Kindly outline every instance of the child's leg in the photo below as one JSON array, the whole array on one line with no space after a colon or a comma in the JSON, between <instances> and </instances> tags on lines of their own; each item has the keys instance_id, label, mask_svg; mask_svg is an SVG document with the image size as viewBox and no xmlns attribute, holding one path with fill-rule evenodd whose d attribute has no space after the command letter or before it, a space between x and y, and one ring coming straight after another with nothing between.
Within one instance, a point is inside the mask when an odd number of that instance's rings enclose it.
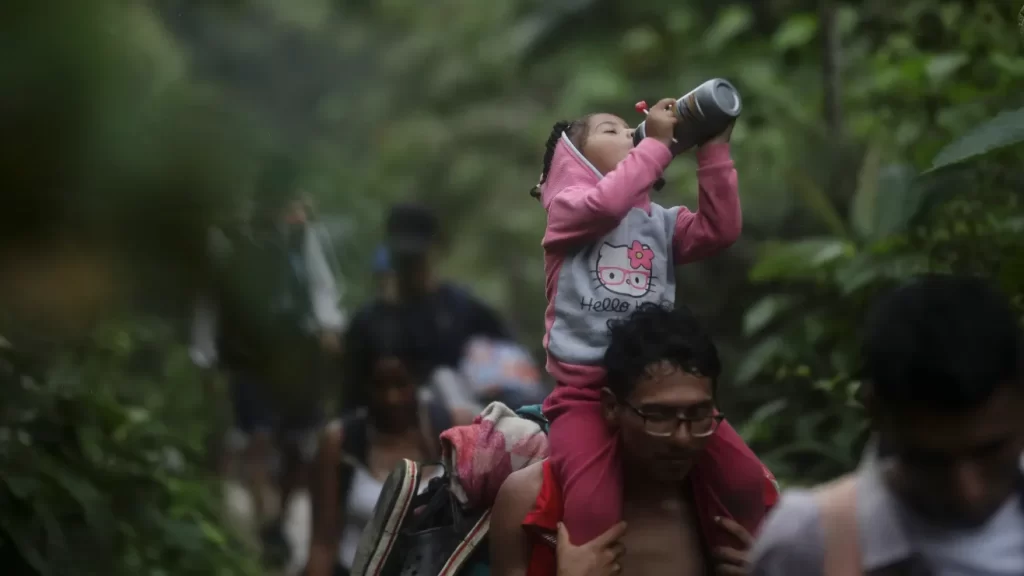
<instances>
[{"instance_id":1,"label":"child's leg","mask_svg":"<svg viewBox=\"0 0 1024 576\"><path fill-rule=\"evenodd\" d=\"M599 390L566 386L560 384L543 405L545 414L551 421L549 434L550 442L550 460L562 489L564 506L563 521L575 545L583 544L602 534L621 519L622 484L618 453L618 439L608 429L602 413Z\"/></svg>"},{"instance_id":2,"label":"child's leg","mask_svg":"<svg viewBox=\"0 0 1024 576\"><path fill-rule=\"evenodd\" d=\"M738 544L726 531L715 524L714 518L719 516L732 519L744 527L752 534L756 533L767 512L766 488L771 482L763 465L728 422L723 422L696 461L691 475L695 504L702 531L709 547L734 546Z\"/></svg>"}]
</instances>

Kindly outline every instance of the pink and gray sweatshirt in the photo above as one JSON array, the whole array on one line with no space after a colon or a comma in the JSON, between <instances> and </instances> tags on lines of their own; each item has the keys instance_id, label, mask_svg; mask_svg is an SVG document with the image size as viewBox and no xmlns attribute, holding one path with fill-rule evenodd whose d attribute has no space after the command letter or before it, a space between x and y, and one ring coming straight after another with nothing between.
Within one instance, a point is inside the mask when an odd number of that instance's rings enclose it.
<instances>
[{"instance_id":1,"label":"pink and gray sweatshirt","mask_svg":"<svg viewBox=\"0 0 1024 576\"><path fill-rule=\"evenodd\" d=\"M649 191L673 158L667 146L652 138L643 139L613 171L603 176L563 134L556 148L542 192L542 202L547 212L547 226L542 243L545 253L546 294L547 298L545 347L547 351L547 370L560 384L586 388L604 381L601 363L609 341L608 321L627 316L643 303L675 304L674 266L707 258L732 245L738 239L742 224L737 175L727 143L709 145L697 151L699 194L697 213L683 207L665 208L650 201Z\"/></svg>"}]
</instances>

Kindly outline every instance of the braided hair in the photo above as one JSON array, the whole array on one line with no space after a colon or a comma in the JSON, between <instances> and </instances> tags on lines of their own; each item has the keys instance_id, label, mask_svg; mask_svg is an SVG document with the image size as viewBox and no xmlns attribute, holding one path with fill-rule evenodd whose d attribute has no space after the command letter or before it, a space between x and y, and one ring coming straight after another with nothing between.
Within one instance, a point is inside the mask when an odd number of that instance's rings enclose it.
<instances>
[{"instance_id":1,"label":"braided hair","mask_svg":"<svg viewBox=\"0 0 1024 576\"><path fill-rule=\"evenodd\" d=\"M581 149L585 143L588 133L590 114L571 122L561 121L555 123L545 145L545 151L542 172L538 182L530 191L531 196L539 200L541 196L541 187L546 181L557 145L563 133L568 134L569 139L577 149Z\"/></svg>"}]
</instances>

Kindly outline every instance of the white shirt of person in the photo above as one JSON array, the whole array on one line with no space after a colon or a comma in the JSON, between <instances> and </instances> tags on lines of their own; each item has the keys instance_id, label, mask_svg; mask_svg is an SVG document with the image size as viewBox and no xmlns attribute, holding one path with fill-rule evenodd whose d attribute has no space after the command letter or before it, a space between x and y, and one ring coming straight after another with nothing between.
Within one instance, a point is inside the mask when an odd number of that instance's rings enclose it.
<instances>
[{"instance_id":1,"label":"white shirt of person","mask_svg":"<svg viewBox=\"0 0 1024 576\"><path fill-rule=\"evenodd\" d=\"M303 256L308 275L311 306L313 314L312 321L319 330L340 334L345 326L345 315L340 306L341 292L332 267L325 249L325 244L329 249L329 239L313 224L307 224L305 228L305 237ZM215 305L207 298L200 298L197 303L192 326L190 353L192 361L198 366L205 368L211 367L217 363L216 329L218 312ZM212 231L209 243L214 256L224 256L232 250L229 240L217 231Z\"/></svg>"},{"instance_id":2,"label":"white shirt of person","mask_svg":"<svg viewBox=\"0 0 1024 576\"><path fill-rule=\"evenodd\" d=\"M1010 497L984 525L972 529L954 530L936 528L917 517L900 502L883 481L881 467L870 448L857 474L856 499L857 526L862 568L867 575L908 574L914 576L1024 576L1024 505L1019 494ZM825 541L816 494L806 490L793 490L786 493L767 520L751 553L752 576L824 576ZM889 571L895 567L905 568L894 572Z\"/></svg>"}]
</instances>

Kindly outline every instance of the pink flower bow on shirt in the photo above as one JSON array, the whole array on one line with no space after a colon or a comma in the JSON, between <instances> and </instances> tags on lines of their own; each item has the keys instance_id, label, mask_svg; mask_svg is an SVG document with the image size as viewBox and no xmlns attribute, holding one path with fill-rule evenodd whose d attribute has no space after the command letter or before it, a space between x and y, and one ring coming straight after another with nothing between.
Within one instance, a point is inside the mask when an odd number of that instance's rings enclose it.
<instances>
[{"instance_id":1,"label":"pink flower bow on shirt","mask_svg":"<svg viewBox=\"0 0 1024 576\"><path fill-rule=\"evenodd\" d=\"M639 241L634 240L632 244L629 248L629 257L630 265L633 269L644 268L648 270L652 270L654 254L653 250L649 246L641 244Z\"/></svg>"}]
</instances>

